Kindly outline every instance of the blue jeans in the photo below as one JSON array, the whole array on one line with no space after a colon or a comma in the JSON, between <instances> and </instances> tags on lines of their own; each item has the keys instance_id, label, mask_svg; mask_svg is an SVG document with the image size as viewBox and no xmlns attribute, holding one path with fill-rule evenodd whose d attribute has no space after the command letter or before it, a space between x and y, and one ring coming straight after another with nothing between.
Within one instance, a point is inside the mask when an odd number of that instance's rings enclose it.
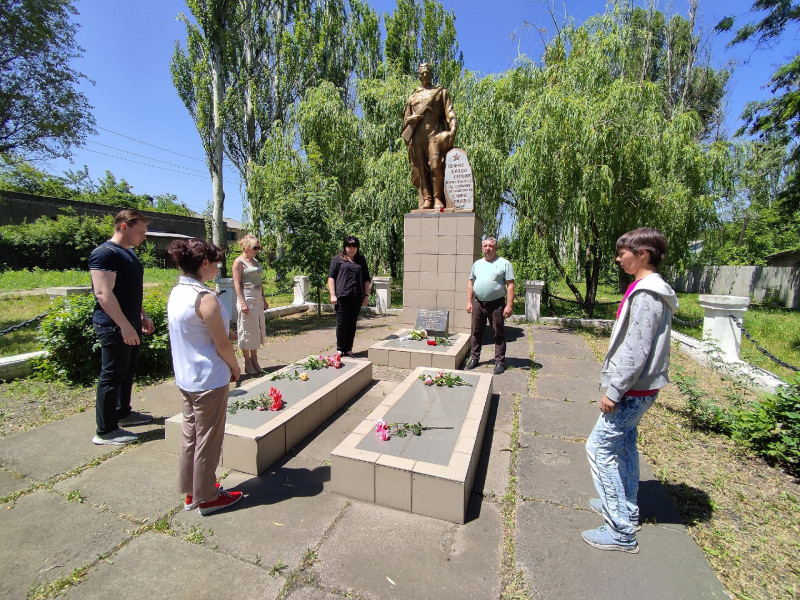
<instances>
[{"instance_id":1,"label":"blue jeans","mask_svg":"<svg viewBox=\"0 0 800 600\"><path fill-rule=\"evenodd\" d=\"M96 397L96 413L97 435L107 434L117 429L119 420L131 414L131 395L134 376L138 365L140 345L125 345L118 326L93 325L101 346L101 371L98 378Z\"/></svg>"},{"instance_id":2,"label":"blue jeans","mask_svg":"<svg viewBox=\"0 0 800 600\"><path fill-rule=\"evenodd\" d=\"M594 484L603 506L603 512L609 532L614 539L622 543L635 541L634 523L638 523L640 518L637 498L639 481L639 455L637 447L638 424L646 411L650 408L657 397L657 393L650 396L638 397L624 395L617 404L614 412L601 414L586 443L586 449Z\"/></svg>"}]
</instances>

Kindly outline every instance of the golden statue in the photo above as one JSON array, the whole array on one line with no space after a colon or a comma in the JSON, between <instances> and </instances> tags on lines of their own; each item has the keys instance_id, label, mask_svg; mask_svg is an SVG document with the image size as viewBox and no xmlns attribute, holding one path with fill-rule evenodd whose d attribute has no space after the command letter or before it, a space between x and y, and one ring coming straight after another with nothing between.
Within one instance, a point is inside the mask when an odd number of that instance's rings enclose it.
<instances>
[{"instance_id":1,"label":"golden statue","mask_svg":"<svg viewBox=\"0 0 800 600\"><path fill-rule=\"evenodd\" d=\"M452 148L457 127L456 118L449 92L444 87L432 85L432 68L427 62L419 66L418 72L421 86L416 88L407 100L403 116L402 137L406 143L411 167L411 181L419 191L419 209L437 209L445 207L444 183L445 157L448 151Z\"/></svg>"}]
</instances>

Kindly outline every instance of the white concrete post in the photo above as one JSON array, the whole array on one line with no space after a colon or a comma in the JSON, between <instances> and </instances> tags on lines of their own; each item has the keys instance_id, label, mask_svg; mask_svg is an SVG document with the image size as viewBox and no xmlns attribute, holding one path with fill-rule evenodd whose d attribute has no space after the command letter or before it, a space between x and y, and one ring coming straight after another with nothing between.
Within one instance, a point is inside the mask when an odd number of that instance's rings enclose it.
<instances>
[{"instance_id":1,"label":"white concrete post","mask_svg":"<svg viewBox=\"0 0 800 600\"><path fill-rule=\"evenodd\" d=\"M729 316L734 315L742 324L744 314L747 310L750 301L749 297L718 295L699 295L699 303L705 309L703 327L703 340L718 345L722 360L726 362L738 362L741 342L741 330Z\"/></svg>"},{"instance_id":2,"label":"white concrete post","mask_svg":"<svg viewBox=\"0 0 800 600\"><path fill-rule=\"evenodd\" d=\"M308 276L297 276L293 278L295 283L294 290L293 305L305 304L309 296L310 290L310 282Z\"/></svg>"},{"instance_id":3,"label":"white concrete post","mask_svg":"<svg viewBox=\"0 0 800 600\"><path fill-rule=\"evenodd\" d=\"M224 307L228 311L230 322L237 322L236 296L232 278L219 278L215 280L215 287L219 297Z\"/></svg>"},{"instance_id":4,"label":"white concrete post","mask_svg":"<svg viewBox=\"0 0 800 600\"><path fill-rule=\"evenodd\" d=\"M538 321L540 317L541 293L544 286L544 281L536 280L526 280L524 283L526 292L525 299L525 311L524 315L526 320L531 321Z\"/></svg>"},{"instance_id":5,"label":"white concrete post","mask_svg":"<svg viewBox=\"0 0 800 600\"><path fill-rule=\"evenodd\" d=\"M377 314L388 314L388 310L391 306L391 285L394 280L390 277L373 277L372 283L375 287L376 293L376 310Z\"/></svg>"}]
</instances>

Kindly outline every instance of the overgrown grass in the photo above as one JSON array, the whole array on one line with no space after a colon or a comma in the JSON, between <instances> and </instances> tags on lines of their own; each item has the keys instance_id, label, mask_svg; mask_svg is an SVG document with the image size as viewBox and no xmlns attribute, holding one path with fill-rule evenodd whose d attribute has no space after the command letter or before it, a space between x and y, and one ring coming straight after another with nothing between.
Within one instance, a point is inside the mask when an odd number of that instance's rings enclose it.
<instances>
[{"instance_id":1,"label":"overgrown grass","mask_svg":"<svg viewBox=\"0 0 800 600\"><path fill-rule=\"evenodd\" d=\"M46 296L14 296L10 297L0 298L0 331L46 312L49 308L52 301ZM8 356L40 350L41 346L36 337L38 326L38 322L13 332L0 336L0 356Z\"/></svg>"},{"instance_id":2,"label":"overgrown grass","mask_svg":"<svg viewBox=\"0 0 800 600\"><path fill-rule=\"evenodd\" d=\"M32 270L11 270L0 272L0 292L20 291L51 287L70 286L87 286L91 285L90 275L88 271L81 270L50 271L38 269ZM144 274L144 283L172 283L176 281L177 273L175 269L146 268Z\"/></svg>"}]
</instances>

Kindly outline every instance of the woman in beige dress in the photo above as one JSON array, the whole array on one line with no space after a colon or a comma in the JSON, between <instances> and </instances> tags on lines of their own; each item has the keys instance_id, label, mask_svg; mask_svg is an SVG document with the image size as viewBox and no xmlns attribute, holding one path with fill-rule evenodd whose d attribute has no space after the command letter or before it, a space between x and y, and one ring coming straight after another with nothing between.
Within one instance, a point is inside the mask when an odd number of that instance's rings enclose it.
<instances>
[{"instance_id":1,"label":"woman in beige dress","mask_svg":"<svg viewBox=\"0 0 800 600\"><path fill-rule=\"evenodd\" d=\"M265 343L265 323L264 310L268 308L268 304L264 295L262 278L263 268L259 264L256 256L261 249L260 241L255 237L248 234L239 241L243 253L235 259L232 269L235 292L237 297L238 318L237 323L238 345L244 356L245 373L253 375L258 374L262 371L257 358L257 350Z\"/></svg>"}]
</instances>

